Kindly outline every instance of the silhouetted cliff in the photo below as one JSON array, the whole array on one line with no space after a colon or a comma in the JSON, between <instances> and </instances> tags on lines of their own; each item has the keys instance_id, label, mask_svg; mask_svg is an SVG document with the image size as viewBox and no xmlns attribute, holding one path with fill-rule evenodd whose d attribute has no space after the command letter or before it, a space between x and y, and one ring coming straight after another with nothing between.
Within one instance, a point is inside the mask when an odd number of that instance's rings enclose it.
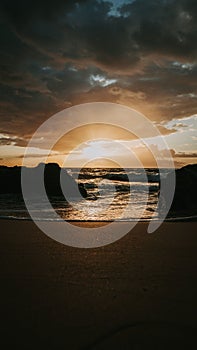
<instances>
[{"instance_id":1,"label":"silhouetted cliff","mask_svg":"<svg viewBox=\"0 0 197 350\"><path fill-rule=\"evenodd\" d=\"M192 165L188 165L180 169L176 169L176 184L174 198L168 216L186 216L197 215L197 163ZM163 198L163 203L165 206L165 198Z\"/></svg>"},{"instance_id":2,"label":"silhouetted cliff","mask_svg":"<svg viewBox=\"0 0 197 350\"><path fill-rule=\"evenodd\" d=\"M43 162L34 168L23 168L27 175L28 179L34 180L40 168L45 166L44 175L44 182L46 191L48 195L54 195L59 196L63 195L60 183L60 174L62 170L61 178L62 180L63 190L64 188L67 194L68 191L68 197L79 197L78 192L78 188L83 198L87 197L87 193L85 189L82 184L78 186L74 179L69 175L65 169L61 169L58 164L52 163L44 165ZM18 194L22 194L21 183L21 167L16 166L11 168L4 166L0 166L0 194L6 194L11 193ZM40 193L34 193L36 195Z\"/></svg>"}]
</instances>

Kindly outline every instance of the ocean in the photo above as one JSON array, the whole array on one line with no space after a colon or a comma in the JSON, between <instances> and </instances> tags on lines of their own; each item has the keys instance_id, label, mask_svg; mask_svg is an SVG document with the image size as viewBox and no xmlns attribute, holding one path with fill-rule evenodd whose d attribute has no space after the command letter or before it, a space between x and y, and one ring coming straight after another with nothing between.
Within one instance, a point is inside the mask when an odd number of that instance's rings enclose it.
<instances>
[{"instance_id":1,"label":"ocean","mask_svg":"<svg viewBox=\"0 0 197 350\"><path fill-rule=\"evenodd\" d=\"M55 220L54 215L54 210L59 216L59 220L76 221L131 221L140 219L146 221L153 219L157 219L157 211L155 211L158 201L158 196L160 176L166 176L170 171L170 169L163 169L160 175L158 169L135 169L103 168L84 168L80 171L75 168L70 168L66 171L80 184L83 184L87 192L87 198L76 201L71 199L68 204L65 198L56 196L50 196L50 201L52 206L51 210L45 210L45 202L39 199L39 204L35 201L32 205L34 216L40 218L40 210L42 213L42 219L47 220ZM25 206L22 195L11 194L0 194L0 218L30 219L30 216Z\"/></svg>"}]
</instances>

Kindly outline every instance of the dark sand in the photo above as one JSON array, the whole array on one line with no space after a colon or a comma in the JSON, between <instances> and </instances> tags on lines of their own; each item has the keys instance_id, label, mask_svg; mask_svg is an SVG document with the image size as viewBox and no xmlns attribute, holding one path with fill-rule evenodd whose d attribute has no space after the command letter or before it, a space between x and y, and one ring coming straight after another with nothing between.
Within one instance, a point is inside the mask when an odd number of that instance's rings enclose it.
<instances>
[{"instance_id":1,"label":"dark sand","mask_svg":"<svg viewBox=\"0 0 197 350\"><path fill-rule=\"evenodd\" d=\"M197 349L197 222L165 223L155 234L146 234L147 223L139 223L134 230L118 241L108 246L95 249L80 249L63 246L44 235L32 222L24 221L11 221L1 220L0 246L1 306L1 335L0 339L1 349L65 349L192 349Z\"/></svg>"}]
</instances>

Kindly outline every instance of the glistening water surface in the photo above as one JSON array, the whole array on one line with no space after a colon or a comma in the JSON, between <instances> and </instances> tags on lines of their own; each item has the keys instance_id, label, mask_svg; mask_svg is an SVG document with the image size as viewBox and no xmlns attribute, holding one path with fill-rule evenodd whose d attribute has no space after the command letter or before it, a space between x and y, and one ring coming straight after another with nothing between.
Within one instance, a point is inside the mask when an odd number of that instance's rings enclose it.
<instances>
[{"instance_id":1,"label":"glistening water surface","mask_svg":"<svg viewBox=\"0 0 197 350\"><path fill-rule=\"evenodd\" d=\"M79 169L74 168L66 170L78 183L83 184L87 191L88 195L86 199L77 201L74 199L68 203L64 197L60 196L50 196L50 202L58 215L60 220L81 221L100 221L123 220L149 220L152 218L157 218L157 214L154 213L158 200L158 196L160 175L157 169L146 169L146 175L144 178L144 170L140 169L133 169L105 168L83 168L79 173ZM25 206L22 196L14 194L0 195L0 217L24 219L29 218L29 214ZM32 202L32 209L35 215L37 214L39 219L41 211L43 220L54 220L54 209L46 210L44 201L40 198L39 201ZM164 169L161 175L165 176L169 173L170 169Z\"/></svg>"}]
</instances>

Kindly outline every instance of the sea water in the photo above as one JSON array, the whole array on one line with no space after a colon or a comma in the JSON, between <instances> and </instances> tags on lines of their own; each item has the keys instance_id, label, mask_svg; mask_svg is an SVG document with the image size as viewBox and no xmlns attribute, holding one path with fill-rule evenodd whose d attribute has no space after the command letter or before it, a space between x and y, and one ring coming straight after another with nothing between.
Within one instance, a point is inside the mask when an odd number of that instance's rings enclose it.
<instances>
[{"instance_id":1,"label":"sea water","mask_svg":"<svg viewBox=\"0 0 197 350\"><path fill-rule=\"evenodd\" d=\"M101 168L83 168L81 171L75 168L65 169L76 181L84 186L87 192L87 198L76 201L71 199L69 202L62 196L50 196L51 209L46 209L46 204L44 200L34 201L31 206L34 217L40 218L40 213L42 213L41 217L45 220L91 221L109 221L116 220L120 221L157 219L157 210L160 176L165 176L169 173L170 169L163 169L160 175L158 169L145 169L147 170L137 169ZM22 196L14 194L0 195L0 217L6 218L29 219L30 217L23 200ZM56 215L58 213L58 220Z\"/></svg>"}]
</instances>

